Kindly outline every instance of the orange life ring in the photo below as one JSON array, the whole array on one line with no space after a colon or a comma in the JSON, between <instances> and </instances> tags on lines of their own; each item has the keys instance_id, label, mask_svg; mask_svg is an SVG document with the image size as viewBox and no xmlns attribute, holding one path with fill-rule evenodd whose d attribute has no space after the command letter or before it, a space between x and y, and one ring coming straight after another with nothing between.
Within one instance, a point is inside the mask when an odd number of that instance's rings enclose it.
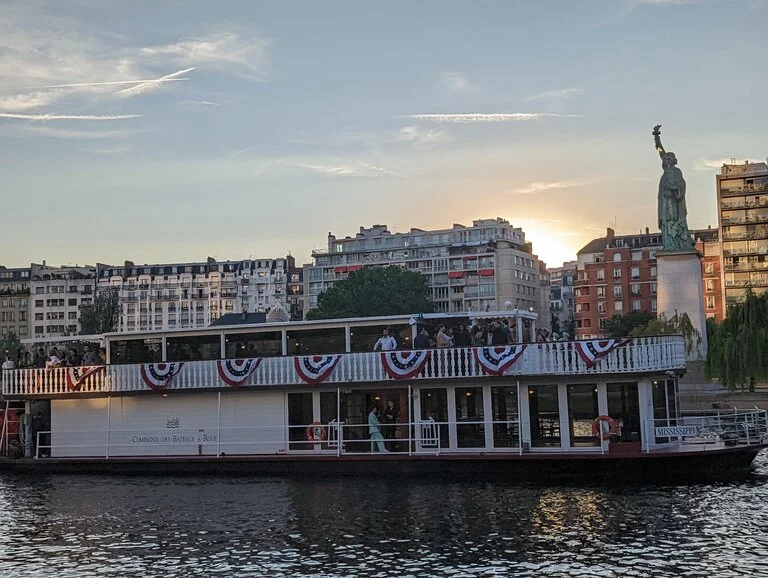
<instances>
[{"instance_id":1,"label":"orange life ring","mask_svg":"<svg viewBox=\"0 0 768 578\"><path fill-rule=\"evenodd\" d=\"M614 419L606 415L600 415L593 420L592 427L592 434L602 440L609 440L612 434L616 429L616 423ZM601 426L602 423L606 423L608 426L607 430Z\"/></svg>"},{"instance_id":2,"label":"orange life ring","mask_svg":"<svg viewBox=\"0 0 768 578\"><path fill-rule=\"evenodd\" d=\"M325 441L327 438L327 431L325 427L319 422L314 421L306 429L306 436L308 441Z\"/></svg>"}]
</instances>

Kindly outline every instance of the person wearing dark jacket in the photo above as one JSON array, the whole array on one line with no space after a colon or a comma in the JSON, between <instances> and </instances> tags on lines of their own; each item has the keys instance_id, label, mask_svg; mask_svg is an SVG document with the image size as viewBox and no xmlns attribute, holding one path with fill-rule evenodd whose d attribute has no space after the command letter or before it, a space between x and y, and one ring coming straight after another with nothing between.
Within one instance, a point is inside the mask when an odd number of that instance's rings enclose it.
<instances>
[{"instance_id":1,"label":"person wearing dark jacket","mask_svg":"<svg viewBox=\"0 0 768 578\"><path fill-rule=\"evenodd\" d=\"M464 324L460 324L456 333L454 336L454 345L457 347L471 347L471 337L469 333Z\"/></svg>"},{"instance_id":2,"label":"person wearing dark jacket","mask_svg":"<svg viewBox=\"0 0 768 578\"><path fill-rule=\"evenodd\" d=\"M421 329L413 341L413 349L426 349L430 347L430 340L428 332L426 328L421 328Z\"/></svg>"}]
</instances>

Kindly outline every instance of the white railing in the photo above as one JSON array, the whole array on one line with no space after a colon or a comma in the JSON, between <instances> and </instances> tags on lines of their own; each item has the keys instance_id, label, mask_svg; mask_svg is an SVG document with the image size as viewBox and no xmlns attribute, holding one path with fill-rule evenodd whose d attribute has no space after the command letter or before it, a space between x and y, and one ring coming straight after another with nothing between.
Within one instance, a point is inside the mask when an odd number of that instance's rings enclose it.
<instances>
[{"instance_id":1,"label":"white railing","mask_svg":"<svg viewBox=\"0 0 768 578\"><path fill-rule=\"evenodd\" d=\"M768 411L756 408L752 410L715 411L696 415L685 414L677 418L645 420L644 429L644 450L649 451L654 447L669 445L698 446L720 445L724 446L764 444L768 442Z\"/></svg>"},{"instance_id":2,"label":"white railing","mask_svg":"<svg viewBox=\"0 0 768 578\"><path fill-rule=\"evenodd\" d=\"M553 342L528 344L521 356L504 374L511 376L635 374L640 373L656 373L684 368L686 355L684 337L672 335L640 338L614 349L591 366L586 363L577 348L577 342ZM7 370L2 372L2 393L7 396L62 395L85 395L97 393L151 391L141 376L141 364L129 365L109 365L105 370L86 377L73 388L67 376L68 368ZM430 357L417 374L407 381L486 378L491 375L475 360L475 348L430 349ZM342 353L336 366L322 384L341 384L393 381L384 369L380 352ZM243 387L293 386L308 385L297 373L293 357L264 357L261 363ZM216 360L184 362L182 370L162 389L175 391L196 389L229 388L220 378Z\"/></svg>"}]
</instances>

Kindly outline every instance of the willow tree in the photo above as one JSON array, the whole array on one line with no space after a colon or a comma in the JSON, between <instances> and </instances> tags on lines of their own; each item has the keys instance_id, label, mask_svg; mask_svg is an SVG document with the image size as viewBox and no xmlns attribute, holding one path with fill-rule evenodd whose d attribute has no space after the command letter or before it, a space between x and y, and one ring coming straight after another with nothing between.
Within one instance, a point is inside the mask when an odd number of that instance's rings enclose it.
<instances>
[{"instance_id":1,"label":"willow tree","mask_svg":"<svg viewBox=\"0 0 768 578\"><path fill-rule=\"evenodd\" d=\"M708 344L707 372L710 377L720 378L729 389L745 388L754 389L755 381L768 379L768 292L757 295L749 288L744 301L729 309L727 318L720 324L711 319L707 322Z\"/></svg>"}]
</instances>

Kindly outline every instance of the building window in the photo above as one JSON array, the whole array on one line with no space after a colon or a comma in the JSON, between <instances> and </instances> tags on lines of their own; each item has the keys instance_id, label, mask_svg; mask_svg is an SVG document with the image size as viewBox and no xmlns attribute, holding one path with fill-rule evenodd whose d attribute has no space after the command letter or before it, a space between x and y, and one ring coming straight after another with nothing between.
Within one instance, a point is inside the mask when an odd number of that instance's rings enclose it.
<instances>
[{"instance_id":1,"label":"building window","mask_svg":"<svg viewBox=\"0 0 768 578\"><path fill-rule=\"evenodd\" d=\"M597 297L602 298L606 297L605 296L605 287L603 286L599 286L601 287L597 287Z\"/></svg>"},{"instance_id":2,"label":"building window","mask_svg":"<svg viewBox=\"0 0 768 578\"><path fill-rule=\"evenodd\" d=\"M656 284L655 282L650 284L650 290L651 294L655 295L657 292L657 282Z\"/></svg>"},{"instance_id":3,"label":"building window","mask_svg":"<svg viewBox=\"0 0 768 578\"><path fill-rule=\"evenodd\" d=\"M613 275L614 279L619 278L621 278L621 269L619 268L614 268L613 273Z\"/></svg>"},{"instance_id":4,"label":"building window","mask_svg":"<svg viewBox=\"0 0 768 578\"><path fill-rule=\"evenodd\" d=\"M614 304L614 313L617 314L622 314L623 312L623 303L620 301L616 301Z\"/></svg>"},{"instance_id":5,"label":"building window","mask_svg":"<svg viewBox=\"0 0 768 578\"><path fill-rule=\"evenodd\" d=\"M650 276L653 278L657 277L657 268L656 266L652 266L650 270Z\"/></svg>"},{"instance_id":6,"label":"building window","mask_svg":"<svg viewBox=\"0 0 768 578\"><path fill-rule=\"evenodd\" d=\"M714 280L710 279L709 279L705 281L706 291L714 291Z\"/></svg>"},{"instance_id":7,"label":"building window","mask_svg":"<svg viewBox=\"0 0 768 578\"><path fill-rule=\"evenodd\" d=\"M710 309L715 309L715 297L713 296L707 296L706 299L706 308L712 310Z\"/></svg>"},{"instance_id":8,"label":"building window","mask_svg":"<svg viewBox=\"0 0 768 578\"><path fill-rule=\"evenodd\" d=\"M613 259L614 262L620 262L622 259L621 253L618 253L618 252L614 254Z\"/></svg>"},{"instance_id":9,"label":"building window","mask_svg":"<svg viewBox=\"0 0 768 578\"><path fill-rule=\"evenodd\" d=\"M600 301L598 302L597 303L597 309L598 313L602 313L601 314L606 312L605 303L604 301Z\"/></svg>"},{"instance_id":10,"label":"building window","mask_svg":"<svg viewBox=\"0 0 768 578\"><path fill-rule=\"evenodd\" d=\"M602 318L598 320L598 324L600 329L603 330L605 329L606 323L607 320L604 318Z\"/></svg>"},{"instance_id":11,"label":"building window","mask_svg":"<svg viewBox=\"0 0 768 578\"><path fill-rule=\"evenodd\" d=\"M617 298L622 298L622 286L619 285L615 285L614 288L614 297Z\"/></svg>"},{"instance_id":12,"label":"building window","mask_svg":"<svg viewBox=\"0 0 768 578\"><path fill-rule=\"evenodd\" d=\"M631 294L634 296L639 296L641 293L641 288L639 283L635 283L631 284Z\"/></svg>"},{"instance_id":13,"label":"building window","mask_svg":"<svg viewBox=\"0 0 768 578\"><path fill-rule=\"evenodd\" d=\"M714 274L714 264L711 262L706 262L704 267L705 269L705 273L708 274Z\"/></svg>"},{"instance_id":14,"label":"building window","mask_svg":"<svg viewBox=\"0 0 768 578\"><path fill-rule=\"evenodd\" d=\"M642 259L642 251L632 251L631 256L632 261L641 261Z\"/></svg>"},{"instance_id":15,"label":"building window","mask_svg":"<svg viewBox=\"0 0 768 578\"><path fill-rule=\"evenodd\" d=\"M605 276L605 270L603 269L598 269L597 272L597 280L600 281L604 280Z\"/></svg>"},{"instance_id":16,"label":"building window","mask_svg":"<svg viewBox=\"0 0 768 578\"><path fill-rule=\"evenodd\" d=\"M633 300L632 305L633 312L634 311L640 311L641 309L641 301L639 300Z\"/></svg>"},{"instance_id":17,"label":"building window","mask_svg":"<svg viewBox=\"0 0 768 578\"><path fill-rule=\"evenodd\" d=\"M651 310L652 312L656 312L657 310L657 302L655 299L651 301Z\"/></svg>"},{"instance_id":18,"label":"building window","mask_svg":"<svg viewBox=\"0 0 768 578\"><path fill-rule=\"evenodd\" d=\"M639 279L640 277L640 271L639 267L633 267L631 270L631 275L632 279Z\"/></svg>"}]
</instances>

